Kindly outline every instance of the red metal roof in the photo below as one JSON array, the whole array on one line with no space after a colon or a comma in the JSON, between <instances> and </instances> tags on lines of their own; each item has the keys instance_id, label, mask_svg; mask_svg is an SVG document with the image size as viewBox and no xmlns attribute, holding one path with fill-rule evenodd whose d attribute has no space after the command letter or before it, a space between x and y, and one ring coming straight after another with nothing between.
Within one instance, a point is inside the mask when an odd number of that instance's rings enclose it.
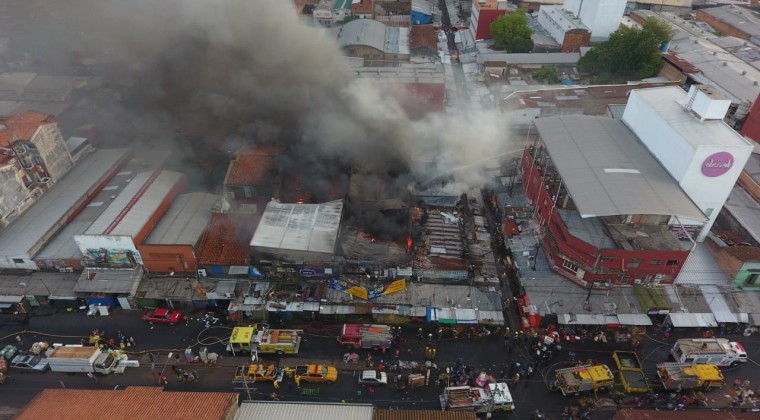
<instances>
[{"instance_id":1,"label":"red metal roof","mask_svg":"<svg viewBox=\"0 0 760 420\"><path fill-rule=\"evenodd\" d=\"M215 213L203 234L198 249L197 259L199 265L220 265L224 266L235 265L249 265L249 244L261 216L256 214L242 213Z\"/></svg>"},{"instance_id":2,"label":"red metal roof","mask_svg":"<svg viewBox=\"0 0 760 420\"><path fill-rule=\"evenodd\" d=\"M422 25L413 25L410 32L410 48L413 49L422 47L426 47L433 51L436 51L438 39L437 38L436 31L432 26Z\"/></svg>"},{"instance_id":3,"label":"red metal roof","mask_svg":"<svg viewBox=\"0 0 760 420\"><path fill-rule=\"evenodd\" d=\"M663 411L635 409L624 409L618 411L614 417L614 420L744 420L757 419L757 413L725 412L703 411L690 410L686 411Z\"/></svg>"},{"instance_id":4,"label":"red metal roof","mask_svg":"<svg viewBox=\"0 0 760 420\"><path fill-rule=\"evenodd\" d=\"M55 122L54 116L47 115L32 111L28 111L23 113L15 115L6 120L0 120L0 124L4 125L7 128L4 130L0 130L0 146L7 147L15 140L29 140L34 134L37 129L40 125Z\"/></svg>"},{"instance_id":5,"label":"red metal roof","mask_svg":"<svg viewBox=\"0 0 760 420\"><path fill-rule=\"evenodd\" d=\"M271 147L248 147L237 152L236 157L230 164L225 182L225 185L238 185L249 186L259 184L266 179L273 167L277 156L285 149L276 145Z\"/></svg>"},{"instance_id":6,"label":"red metal roof","mask_svg":"<svg viewBox=\"0 0 760 420\"><path fill-rule=\"evenodd\" d=\"M97 420L105 417L118 419L141 420L156 420L169 418L203 420L215 420L233 417L237 409L238 393L206 392L200 394L193 392L167 392L158 387L145 387L131 386L123 390L46 389L33 399L15 419L32 420L47 418L54 418L58 420Z\"/></svg>"},{"instance_id":7,"label":"red metal roof","mask_svg":"<svg viewBox=\"0 0 760 420\"><path fill-rule=\"evenodd\" d=\"M376 409L373 416L373 420L474 420L478 418L473 411L451 411L429 410L398 410Z\"/></svg>"}]
</instances>

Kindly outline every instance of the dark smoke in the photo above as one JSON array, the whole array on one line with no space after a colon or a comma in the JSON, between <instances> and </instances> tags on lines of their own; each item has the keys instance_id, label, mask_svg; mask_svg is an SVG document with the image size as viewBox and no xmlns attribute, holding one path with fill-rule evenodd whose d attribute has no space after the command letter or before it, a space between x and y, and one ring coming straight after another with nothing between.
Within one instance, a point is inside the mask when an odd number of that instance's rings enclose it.
<instances>
[{"instance_id":1,"label":"dark smoke","mask_svg":"<svg viewBox=\"0 0 760 420\"><path fill-rule=\"evenodd\" d=\"M278 144L288 146L281 162L286 170L301 174L298 181L314 193L317 202L335 195L335 182L347 184L346 176L352 169L368 177L389 196L403 196L421 182L439 178L453 168L459 168L445 187L453 195L484 182L481 167L468 164L486 156L498 154L506 141L503 118L496 113L459 109L457 115L434 114L417 121L409 119L395 99L370 81L352 79L335 44L334 33L305 24L287 0L30 0L18 2L24 30L12 36L11 49L27 51L36 71L70 69L75 56L95 59L89 70L123 89L125 96L110 112L118 116L96 121L119 142L131 142L141 147L176 148L178 160L192 159L202 152L224 160L241 144ZM198 133L204 144L177 143L175 132L178 128Z\"/></svg>"}]
</instances>

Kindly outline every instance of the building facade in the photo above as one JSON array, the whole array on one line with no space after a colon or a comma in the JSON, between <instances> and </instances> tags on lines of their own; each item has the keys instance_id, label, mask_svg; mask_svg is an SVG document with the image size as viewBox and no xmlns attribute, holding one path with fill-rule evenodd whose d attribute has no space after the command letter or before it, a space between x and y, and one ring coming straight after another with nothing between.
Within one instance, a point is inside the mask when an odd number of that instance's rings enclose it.
<instances>
[{"instance_id":1,"label":"building facade","mask_svg":"<svg viewBox=\"0 0 760 420\"><path fill-rule=\"evenodd\" d=\"M753 149L753 145L722 121L732 103L716 90L704 85L692 86L688 93L676 86L635 90L631 92L622 120L631 129L708 218L705 224L687 219L671 220L671 224L687 226L702 226L695 233L694 239L700 243L704 240L732 190Z\"/></svg>"},{"instance_id":2,"label":"building facade","mask_svg":"<svg viewBox=\"0 0 760 420\"><path fill-rule=\"evenodd\" d=\"M478 40L491 39L490 28L491 23L498 18L516 10L514 6L509 5L508 0L472 0L472 4L469 29L474 40Z\"/></svg>"},{"instance_id":3,"label":"building facade","mask_svg":"<svg viewBox=\"0 0 760 420\"><path fill-rule=\"evenodd\" d=\"M538 13L537 21L561 47L560 52L579 52L580 48L589 44L591 37L591 31L583 23L580 19L561 7L557 6L542 6Z\"/></svg>"},{"instance_id":4,"label":"building facade","mask_svg":"<svg viewBox=\"0 0 760 420\"><path fill-rule=\"evenodd\" d=\"M675 229L667 224L673 213L698 218L701 213L674 181L620 121L604 117L564 116L537 119L535 125L542 140L524 151L521 163L524 190L533 207L534 216L541 227L541 247L554 271L584 286L594 283L613 285L673 283L689 254L689 247L682 244Z\"/></svg>"},{"instance_id":5,"label":"building facade","mask_svg":"<svg viewBox=\"0 0 760 420\"><path fill-rule=\"evenodd\" d=\"M591 31L591 37L595 39L604 39L608 38L610 34L618 29L624 13L627 2L626 0L565 0L564 9L568 11L581 20Z\"/></svg>"},{"instance_id":6,"label":"building facade","mask_svg":"<svg viewBox=\"0 0 760 420\"><path fill-rule=\"evenodd\" d=\"M72 168L73 162L71 155L53 117L29 111L0 122L0 185L0 226L3 226L24 212L42 192L56 182Z\"/></svg>"}]
</instances>

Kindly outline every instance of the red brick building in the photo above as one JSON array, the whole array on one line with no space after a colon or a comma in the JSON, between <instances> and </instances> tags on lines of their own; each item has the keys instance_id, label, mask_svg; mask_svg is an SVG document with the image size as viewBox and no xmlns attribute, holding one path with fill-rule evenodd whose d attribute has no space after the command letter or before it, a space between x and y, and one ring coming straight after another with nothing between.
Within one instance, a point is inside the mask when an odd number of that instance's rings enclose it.
<instances>
[{"instance_id":1,"label":"red brick building","mask_svg":"<svg viewBox=\"0 0 760 420\"><path fill-rule=\"evenodd\" d=\"M689 254L689 247L683 245L677 233L667 224L672 215L699 219L705 216L636 137L621 121L603 117L579 116L565 116L536 119L535 124L541 139L535 146L525 150L521 162L524 190L531 203L542 233L541 246L551 267L559 274L582 285L597 282L620 285L647 283L673 283Z\"/></svg>"},{"instance_id":2,"label":"red brick building","mask_svg":"<svg viewBox=\"0 0 760 420\"><path fill-rule=\"evenodd\" d=\"M756 142L760 143L760 96L758 96L750 110L740 130L740 134L741 134L755 141Z\"/></svg>"},{"instance_id":3,"label":"red brick building","mask_svg":"<svg viewBox=\"0 0 760 420\"><path fill-rule=\"evenodd\" d=\"M566 32L561 47L560 51L565 53L572 52L580 52L581 47L589 45L591 37L591 32L587 30L583 29L574 29Z\"/></svg>"},{"instance_id":4,"label":"red brick building","mask_svg":"<svg viewBox=\"0 0 760 420\"><path fill-rule=\"evenodd\" d=\"M490 28L491 23L498 18L516 10L515 6L510 6L506 0L472 0L473 3L471 13L470 32L472 33L475 40L491 39Z\"/></svg>"}]
</instances>

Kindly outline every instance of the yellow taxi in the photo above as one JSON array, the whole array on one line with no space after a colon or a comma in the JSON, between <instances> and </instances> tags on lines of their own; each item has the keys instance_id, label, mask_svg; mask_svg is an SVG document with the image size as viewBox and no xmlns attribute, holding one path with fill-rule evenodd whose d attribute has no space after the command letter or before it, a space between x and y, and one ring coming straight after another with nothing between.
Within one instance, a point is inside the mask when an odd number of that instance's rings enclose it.
<instances>
[{"instance_id":1,"label":"yellow taxi","mask_svg":"<svg viewBox=\"0 0 760 420\"><path fill-rule=\"evenodd\" d=\"M294 378L298 387L301 381L313 383L333 383L337 381L338 373L337 369L335 367L331 366L315 364L311 364L307 365L296 366L294 374Z\"/></svg>"}]
</instances>

